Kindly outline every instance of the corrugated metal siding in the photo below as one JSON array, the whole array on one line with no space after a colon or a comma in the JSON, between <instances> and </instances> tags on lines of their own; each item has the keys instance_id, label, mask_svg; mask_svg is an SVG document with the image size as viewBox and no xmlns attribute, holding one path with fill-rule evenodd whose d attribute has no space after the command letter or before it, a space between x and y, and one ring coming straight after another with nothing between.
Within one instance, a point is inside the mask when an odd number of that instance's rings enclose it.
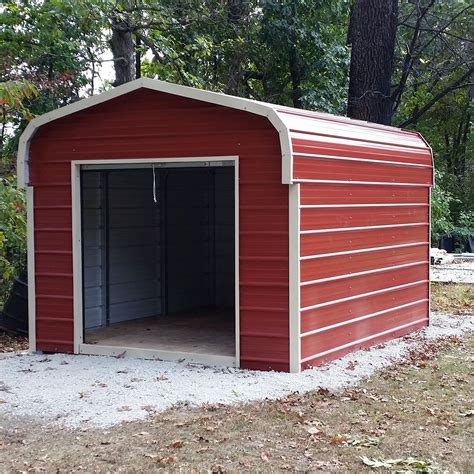
<instances>
[{"instance_id":1,"label":"corrugated metal siding","mask_svg":"<svg viewBox=\"0 0 474 474\"><path fill-rule=\"evenodd\" d=\"M108 234L109 300L109 321L113 323L157 315L161 313L160 274L160 234L159 230L160 208L153 202L152 187L152 170L145 173L141 170L129 170L125 171L111 171L107 173ZM156 192L160 192L158 182Z\"/></svg>"},{"instance_id":2,"label":"corrugated metal siding","mask_svg":"<svg viewBox=\"0 0 474 474\"><path fill-rule=\"evenodd\" d=\"M127 95L65 117L41 127L32 141L30 151L30 184L35 187L35 243L37 302L37 349L47 351L73 351L73 337L71 223L71 160L239 155L240 159L240 284L241 362L243 368L288 370L288 196L288 187L281 184L281 154L278 135L266 118L243 112L145 89L141 89Z\"/></svg>"},{"instance_id":3,"label":"corrugated metal siding","mask_svg":"<svg viewBox=\"0 0 474 474\"><path fill-rule=\"evenodd\" d=\"M82 173L82 222L83 232L82 236L83 248L83 272L84 328L86 329L103 325L106 321L105 274L105 234L104 230L105 224L105 213L103 196L105 192L102 174L97 172Z\"/></svg>"},{"instance_id":4,"label":"corrugated metal siding","mask_svg":"<svg viewBox=\"0 0 474 474\"><path fill-rule=\"evenodd\" d=\"M300 183L300 299L301 361L302 369L334 359L344 354L420 328L428 324L429 266L429 187L432 183L432 159L428 147L416 134L371 125L339 123L296 115L281 111L282 118L292 131L294 181Z\"/></svg>"}]
</instances>

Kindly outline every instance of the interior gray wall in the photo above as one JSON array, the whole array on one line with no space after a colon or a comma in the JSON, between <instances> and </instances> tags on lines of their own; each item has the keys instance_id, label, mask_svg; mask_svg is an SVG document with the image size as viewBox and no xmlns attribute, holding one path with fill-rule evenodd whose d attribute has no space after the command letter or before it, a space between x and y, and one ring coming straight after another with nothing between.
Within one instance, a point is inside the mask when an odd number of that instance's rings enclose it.
<instances>
[{"instance_id":1,"label":"interior gray wall","mask_svg":"<svg viewBox=\"0 0 474 474\"><path fill-rule=\"evenodd\" d=\"M168 313L209 306L234 307L234 167L210 168L156 168L157 205L153 202L151 169L100 171L87 171L82 174L83 190L83 237L85 329L106 324L107 304L106 277L109 281L109 323L162 314L162 309ZM107 274L105 261L109 262Z\"/></svg>"},{"instance_id":2,"label":"interior gray wall","mask_svg":"<svg viewBox=\"0 0 474 474\"><path fill-rule=\"evenodd\" d=\"M102 231L104 227L103 217L105 213L103 207L105 202L102 198L104 191L103 175L98 172L88 172L82 174L82 218L83 262L84 312L85 328L96 327L105 324L106 318L105 286L105 273L104 258L105 244Z\"/></svg>"},{"instance_id":3,"label":"interior gray wall","mask_svg":"<svg viewBox=\"0 0 474 474\"><path fill-rule=\"evenodd\" d=\"M160 207L154 203L152 189L153 177L151 169L110 171L108 175L108 191L109 265L109 298L110 324L123 321L157 315L161 313L160 274Z\"/></svg>"}]
</instances>

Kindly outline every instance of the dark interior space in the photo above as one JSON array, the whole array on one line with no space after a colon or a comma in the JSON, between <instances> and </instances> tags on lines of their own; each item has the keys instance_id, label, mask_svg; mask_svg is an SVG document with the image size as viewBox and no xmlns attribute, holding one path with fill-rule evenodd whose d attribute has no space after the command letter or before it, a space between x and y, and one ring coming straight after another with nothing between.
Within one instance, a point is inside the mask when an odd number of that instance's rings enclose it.
<instances>
[{"instance_id":1,"label":"dark interior space","mask_svg":"<svg viewBox=\"0 0 474 474\"><path fill-rule=\"evenodd\" d=\"M235 356L235 260L234 167L223 162L216 166L210 166L206 163L190 163L185 164L158 163L137 168L114 168L84 167L81 173L83 271L84 343L91 344L230 356Z\"/></svg>"}]
</instances>

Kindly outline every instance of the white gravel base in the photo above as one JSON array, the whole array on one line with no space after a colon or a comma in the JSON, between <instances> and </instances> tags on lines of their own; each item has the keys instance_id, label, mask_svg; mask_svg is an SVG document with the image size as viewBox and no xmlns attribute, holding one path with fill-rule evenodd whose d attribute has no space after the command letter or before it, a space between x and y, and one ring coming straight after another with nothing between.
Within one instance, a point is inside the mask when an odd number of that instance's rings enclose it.
<instances>
[{"instance_id":1,"label":"white gravel base","mask_svg":"<svg viewBox=\"0 0 474 474\"><path fill-rule=\"evenodd\" d=\"M474 283L474 259L463 261L454 261L453 263L436 265L431 265L431 280L439 282Z\"/></svg>"},{"instance_id":2,"label":"white gravel base","mask_svg":"<svg viewBox=\"0 0 474 474\"><path fill-rule=\"evenodd\" d=\"M72 427L107 427L125 421L143 419L151 412L161 411L175 404L198 405L209 403L221 403L228 404L268 398L274 399L296 391L303 392L323 387L333 391L356 384L363 378L403 357L409 349L418 346L420 338L433 339L474 331L474 318L466 316L458 317L438 313L432 315L430 327L419 332L420 337L400 338L371 349L350 354L333 363L298 374L262 372L200 366L181 363L95 356L54 354L50 355L17 354L0 360L0 423L8 417L19 417L57 423Z\"/></svg>"}]
</instances>

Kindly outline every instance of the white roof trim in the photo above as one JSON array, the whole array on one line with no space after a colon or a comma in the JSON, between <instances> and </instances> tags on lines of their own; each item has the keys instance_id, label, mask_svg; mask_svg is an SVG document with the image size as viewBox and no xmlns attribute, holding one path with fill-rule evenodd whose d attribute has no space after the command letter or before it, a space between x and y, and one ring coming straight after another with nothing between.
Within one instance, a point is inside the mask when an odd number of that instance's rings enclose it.
<instances>
[{"instance_id":1,"label":"white roof trim","mask_svg":"<svg viewBox=\"0 0 474 474\"><path fill-rule=\"evenodd\" d=\"M82 110L102 103L141 88L145 88L236 109L267 117L279 134L282 156L282 184L292 184L292 146L288 128L273 105L242 98L169 83L163 81L146 78L140 78L100 94L74 103L34 118L28 125L20 138L17 159L17 179L19 187L25 187L29 180L28 164L30 143L38 128L50 122Z\"/></svg>"}]
</instances>

